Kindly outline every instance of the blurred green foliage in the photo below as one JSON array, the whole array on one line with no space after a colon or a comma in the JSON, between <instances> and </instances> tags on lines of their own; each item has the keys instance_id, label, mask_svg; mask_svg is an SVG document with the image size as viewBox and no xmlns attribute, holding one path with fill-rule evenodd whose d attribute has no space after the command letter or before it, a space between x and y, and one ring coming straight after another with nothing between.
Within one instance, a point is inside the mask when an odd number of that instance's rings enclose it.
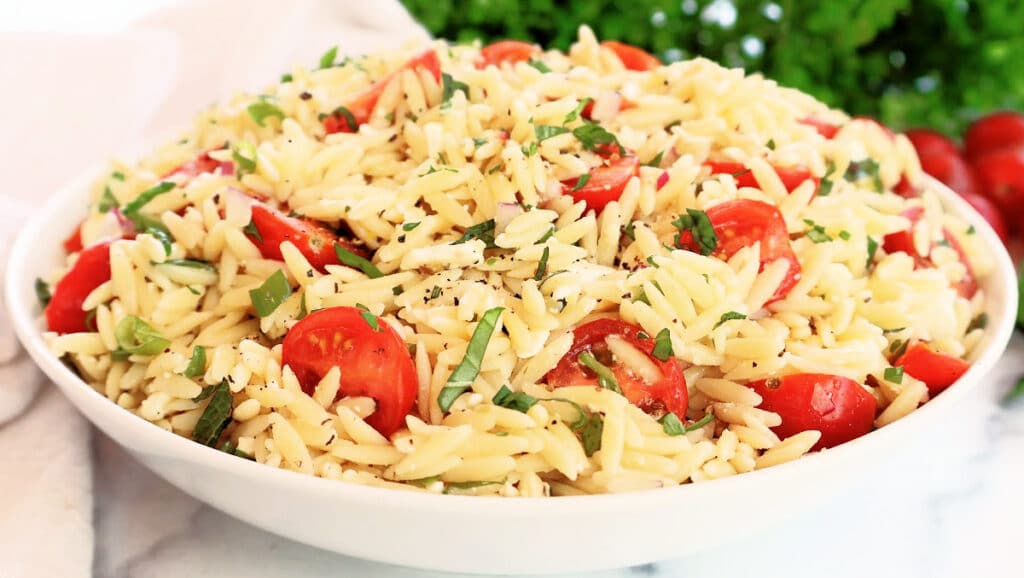
<instances>
[{"instance_id":1,"label":"blurred green foliage","mask_svg":"<svg viewBox=\"0 0 1024 578\"><path fill-rule=\"evenodd\" d=\"M925 125L956 135L975 116L997 109L1024 109L1024 6L1022 0L611 0L402 0L434 35L460 41L518 38L564 49L575 39L578 25L588 23L601 39L618 39L646 48L667 62L702 55L729 66L743 67L808 92L827 103L855 114L875 117L898 130Z\"/></svg>"}]
</instances>

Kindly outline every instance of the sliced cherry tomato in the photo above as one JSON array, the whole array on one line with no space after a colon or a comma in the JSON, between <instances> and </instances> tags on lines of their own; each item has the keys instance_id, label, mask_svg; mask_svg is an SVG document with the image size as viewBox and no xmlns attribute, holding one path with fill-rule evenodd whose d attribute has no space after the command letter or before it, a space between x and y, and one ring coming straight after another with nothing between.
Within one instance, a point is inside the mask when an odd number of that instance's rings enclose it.
<instances>
[{"instance_id":1,"label":"sliced cherry tomato","mask_svg":"<svg viewBox=\"0 0 1024 578\"><path fill-rule=\"evenodd\" d=\"M234 164L230 161L218 161L210 157L209 151L205 151L195 158L179 166L165 174L160 178L165 179L178 177L186 180L194 178L201 174L208 173L214 173L219 169L221 175L232 175L234 172Z\"/></svg>"},{"instance_id":2,"label":"sliced cherry tomato","mask_svg":"<svg viewBox=\"0 0 1024 578\"><path fill-rule=\"evenodd\" d=\"M838 125L813 117L808 117L798 121L802 124L804 124L813 128L822 136L827 139L832 139L837 134L841 127Z\"/></svg>"},{"instance_id":3,"label":"sliced cherry tomato","mask_svg":"<svg viewBox=\"0 0 1024 578\"><path fill-rule=\"evenodd\" d=\"M708 209L706 213L711 222L718 241L717 247L712 254L724 260L728 259L741 249L760 242L760 253L761 271L767 265L780 259L788 261L788 272L768 303L780 300L797 284L801 275L801 266L792 248L784 218L778 208L768 203L747 199L739 199L718 204ZM691 233L687 231L680 234L679 247L693 251L698 250Z\"/></svg>"},{"instance_id":4,"label":"sliced cherry tomato","mask_svg":"<svg viewBox=\"0 0 1024 578\"><path fill-rule=\"evenodd\" d=\"M62 334L96 330L87 326L87 312L82 310L82 305L87 296L100 285L111 279L110 253L111 240L89 246L81 251L76 262L66 275L55 284L50 303L46 308L45 313L49 330Z\"/></svg>"},{"instance_id":5,"label":"sliced cherry tomato","mask_svg":"<svg viewBox=\"0 0 1024 578\"><path fill-rule=\"evenodd\" d=\"M982 194L993 201L1001 210L1010 228L1019 232L1024 230L1020 216L1024 214L1024 146L1014 149L1008 148L987 153L974 159L973 166L980 182Z\"/></svg>"},{"instance_id":6,"label":"sliced cherry tomato","mask_svg":"<svg viewBox=\"0 0 1024 578\"><path fill-rule=\"evenodd\" d=\"M66 253L71 254L82 250L83 247L82 242L81 233L82 225L79 224L75 231L63 241L63 247Z\"/></svg>"},{"instance_id":7,"label":"sliced cherry tomato","mask_svg":"<svg viewBox=\"0 0 1024 578\"><path fill-rule=\"evenodd\" d=\"M600 45L613 51L620 60L626 69L636 71L645 71L657 68L661 65L661 60L640 48L624 43L616 41L604 41Z\"/></svg>"},{"instance_id":8,"label":"sliced cherry tomato","mask_svg":"<svg viewBox=\"0 0 1024 578\"><path fill-rule=\"evenodd\" d=\"M581 325L574 330L574 342L569 351L545 377L546 383L554 388L575 385L598 385L598 378L592 371L579 362L579 355L588 351L600 362L611 369L625 397L632 403L649 414L659 418L667 412L675 413L680 418L685 417L688 399L686 382L679 362L672 356L664 362L652 356L655 343L653 336L646 336L640 327L620 320L604 318ZM648 382L612 354L607 344L608 336L617 336L648 356L660 372L660 379L654 382Z\"/></svg>"},{"instance_id":9,"label":"sliced cherry tomato","mask_svg":"<svg viewBox=\"0 0 1024 578\"><path fill-rule=\"evenodd\" d=\"M592 170L589 174L589 179L580 187L576 189L581 177L561 181L566 193L570 195L577 201L585 201L588 207L599 214L609 202L619 199L630 178L639 174L640 163L636 156L628 156L614 157L602 165Z\"/></svg>"},{"instance_id":10,"label":"sliced cherry tomato","mask_svg":"<svg viewBox=\"0 0 1024 578\"><path fill-rule=\"evenodd\" d=\"M263 203L254 202L252 208L252 222L258 234L246 233L249 238L259 248L262 255L267 259L283 260L280 245L285 241L290 241L317 270L324 272L326 265L340 264L334 248L335 244L360 256L364 256L362 249L343 239L339 239L334 233L310 221L289 216Z\"/></svg>"},{"instance_id":11,"label":"sliced cherry tomato","mask_svg":"<svg viewBox=\"0 0 1024 578\"><path fill-rule=\"evenodd\" d=\"M540 54L541 50L537 45L517 40L503 40L489 44L481 49L481 59L477 64L477 68L483 69L491 65L498 66L505 61L513 63L527 61Z\"/></svg>"},{"instance_id":12,"label":"sliced cherry tomato","mask_svg":"<svg viewBox=\"0 0 1024 578\"><path fill-rule=\"evenodd\" d=\"M584 119L591 120L594 106L594 100L590 99L585 105L580 114ZM620 112L634 108L637 106L634 102L620 95L620 101L618 109Z\"/></svg>"},{"instance_id":13,"label":"sliced cherry tomato","mask_svg":"<svg viewBox=\"0 0 1024 578\"><path fill-rule=\"evenodd\" d=\"M961 197L966 201L988 222L999 237L1005 243L1008 239L1008 234L1006 222L996 206L992 201L985 197L977 194L965 194Z\"/></svg>"},{"instance_id":14,"label":"sliced cherry tomato","mask_svg":"<svg viewBox=\"0 0 1024 578\"><path fill-rule=\"evenodd\" d=\"M966 132L965 141L966 156L972 160L988 153L1008 148L1024 147L1024 114L1012 111L1004 111L991 114L981 118L972 123Z\"/></svg>"},{"instance_id":15,"label":"sliced cherry tomato","mask_svg":"<svg viewBox=\"0 0 1024 578\"><path fill-rule=\"evenodd\" d=\"M758 188L758 184L752 172L745 166L737 162L709 161L704 164L709 167L712 174L729 174L733 175L737 187L749 187ZM805 181L809 179L814 181L816 191L820 183L820 179L813 177L805 167L773 167L788 192L792 192Z\"/></svg>"},{"instance_id":16,"label":"sliced cherry tomato","mask_svg":"<svg viewBox=\"0 0 1024 578\"><path fill-rule=\"evenodd\" d=\"M927 385L930 395L934 396L943 391L958 380L969 368L970 364L964 360L947 354L937 352L925 343L921 342L914 342L908 347L906 352L895 361L893 365L903 367L904 372L921 381Z\"/></svg>"},{"instance_id":17,"label":"sliced cherry tomato","mask_svg":"<svg viewBox=\"0 0 1024 578\"><path fill-rule=\"evenodd\" d=\"M414 363L403 340L393 328L382 320L354 307L334 307L314 311L295 324L283 340L282 363L291 368L306 393L312 394L318 382L333 366L341 369L339 396L368 396L376 401L376 410L365 421L384 436L389 436L403 426L405 416L409 414L417 397L418 383Z\"/></svg>"},{"instance_id":18,"label":"sliced cherry tomato","mask_svg":"<svg viewBox=\"0 0 1024 578\"><path fill-rule=\"evenodd\" d=\"M846 377L824 374L798 374L763 380L748 384L763 400L759 408L776 413L782 418L782 424L771 429L782 439L806 430L819 430L823 436L811 450L817 450L833 447L861 436L872 430L877 404L873 396L860 384Z\"/></svg>"},{"instance_id":19,"label":"sliced cherry tomato","mask_svg":"<svg viewBox=\"0 0 1024 578\"><path fill-rule=\"evenodd\" d=\"M914 186L910 182L905 176L901 176L900 180L896 185L893 190L896 194L904 198L915 198L920 195L920 191Z\"/></svg>"},{"instance_id":20,"label":"sliced cherry tomato","mask_svg":"<svg viewBox=\"0 0 1024 578\"><path fill-rule=\"evenodd\" d=\"M349 101L345 107L351 114L357 126L350 126L350 120L338 111L327 116L323 121L324 127L327 134L332 134L340 132L355 132L359 125L366 123L370 118L378 100L391 81L402 71L423 68L429 71L437 82L441 81L440 61L434 49L428 49L406 62L402 67L379 80Z\"/></svg>"},{"instance_id":21,"label":"sliced cherry tomato","mask_svg":"<svg viewBox=\"0 0 1024 578\"><path fill-rule=\"evenodd\" d=\"M929 267L933 265L930 259L921 255L918 251L914 239L914 229L924 213L923 207L910 207L900 214L911 222L907 229L885 235L883 242L883 247L887 253L904 252L913 259L916 267ZM947 229L944 233L944 237L949 246L955 250L959 256L966 269L964 277L955 286L957 293L966 298L972 297L977 290L977 283L972 268L965 252L959 242Z\"/></svg>"}]
</instances>

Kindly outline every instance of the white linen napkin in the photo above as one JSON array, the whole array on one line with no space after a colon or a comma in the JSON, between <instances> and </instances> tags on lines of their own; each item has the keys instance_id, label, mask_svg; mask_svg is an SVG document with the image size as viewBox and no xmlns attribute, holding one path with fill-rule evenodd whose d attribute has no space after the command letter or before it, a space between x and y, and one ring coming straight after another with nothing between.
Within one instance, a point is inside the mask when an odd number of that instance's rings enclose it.
<instances>
[{"instance_id":1,"label":"white linen napkin","mask_svg":"<svg viewBox=\"0 0 1024 578\"><path fill-rule=\"evenodd\" d=\"M143 18L127 30L101 36L24 32L0 34L0 76L5 83L0 111L0 172L5 178L0 194L0 281L6 271L6 256L15 233L37 203L70 178L93 165L159 135L189 126L193 113L240 90L256 90L275 81L295 63L314 64L321 53L337 44L340 55L366 53L429 37L396 0L193 0L178 3ZM16 343L4 307L0 307L0 576L36 576L85 577L93 574L93 455L88 424L40 373Z\"/></svg>"}]
</instances>

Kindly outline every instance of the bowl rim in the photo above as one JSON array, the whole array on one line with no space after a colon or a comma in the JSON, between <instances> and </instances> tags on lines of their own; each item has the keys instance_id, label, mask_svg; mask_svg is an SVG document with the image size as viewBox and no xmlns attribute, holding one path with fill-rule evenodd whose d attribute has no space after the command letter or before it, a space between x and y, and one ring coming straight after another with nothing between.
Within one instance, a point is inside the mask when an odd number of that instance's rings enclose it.
<instances>
[{"instance_id":1,"label":"bowl rim","mask_svg":"<svg viewBox=\"0 0 1024 578\"><path fill-rule=\"evenodd\" d=\"M116 405L72 372L51 353L42 338L41 315L34 300L30 298L33 279L28 271L40 244L56 246L63 234L72 230L83 210L74 210L95 178L104 172L106 164L87 171L60 188L19 231L9 255L4 285L5 299L15 332L33 360L91 422L93 417L78 405L97 402L94 410L104 419L115 420L132 430L137 442L153 448L160 456L174 456L242 478L262 475L269 483L330 500L387 500L387 506L434 512L472 514L486 506L489 515L518 516L567 513L583 508L592 511L616 511L644 506L665 506L675 501L706 498L735 491L754 491L763 479L804 477L812 480L815 470L842 463L844 457L879 449L879 457L885 454L880 448L925 427L926 421L952 406L970 390L976 389L1004 352L1014 329L1018 300L1015 268L1003 245L987 222L958 195L928 176L944 207L972 224L995 261L993 269L985 283L1002 289L1004 299L995 305L995 315L990 315L989 329L968 372L949 389L905 417L845 444L776 466L716 480L626 493L549 497L522 497L510 500L499 496L444 495L428 492L409 492L311 476L238 458L166 430ZM83 389L85 397L70 395L70 389Z\"/></svg>"}]
</instances>

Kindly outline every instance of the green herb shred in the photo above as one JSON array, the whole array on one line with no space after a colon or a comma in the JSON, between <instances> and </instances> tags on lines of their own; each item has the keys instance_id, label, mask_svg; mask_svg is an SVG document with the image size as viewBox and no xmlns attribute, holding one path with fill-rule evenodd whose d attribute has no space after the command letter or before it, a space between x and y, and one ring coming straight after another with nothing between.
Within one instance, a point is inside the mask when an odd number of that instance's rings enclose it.
<instances>
[{"instance_id":1,"label":"green herb shred","mask_svg":"<svg viewBox=\"0 0 1024 578\"><path fill-rule=\"evenodd\" d=\"M140 355L151 356L163 352L171 342L162 336L151 326L135 315L128 315L119 322L115 329L115 338L119 349L129 355Z\"/></svg>"},{"instance_id":2,"label":"green herb shred","mask_svg":"<svg viewBox=\"0 0 1024 578\"><path fill-rule=\"evenodd\" d=\"M606 366L596 359L592 352L588 351L584 351L578 355L578 362L592 371L597 375L599 386L622 395L622 391L614 374L610 368Z\"/></svg>"},{"instance_id":3,"label":"green herb shred","mask_svg":"<svg viewBox=\"0 0 1024 578\"><path fill-rule=\"evenodd\" d=\"M553 137L570 132L569 129L563 126L535 125L534 129L538 143Z\"/></svg>"},{"instance_id":4,"label":"green herb shred","mask_svg":"<svg viewBox=\"0 0 1024 578\"><path fill-rule=\"evenodd\" d=\"M472 239L478 239L484 241L486 248L492 249L497 247L494 242L495 238L495 219L490 219L468 227L460 238L451 243L456 245L464 243Z\"/></svg>"},{"instance_id":5,"label":"green herb shred","mask_svg":"<svg viewBox=\"0 0 1024 578\"><path fill-rule=\"evenodd\" d=\"M679 230L675 236L675 244L681 247L681 232L690 232L702 255L709 255L718 247L718 240L712 224L706 213L700 210L688 208L686 215L681 215L671 224Z\"/></svg>"},{"instance_id":6,"label":"green herb shred","mask_svg":"<svg viewBox=\"0 0 1024 578\"><path fill-rule=\"evenodd\" d=\"M544 62L540 60L533 59L528 61L528 65L543 73L548 73L553 72Z\"/></svg>"},{"instance_id":7,"label":"green herb shred","mask_svg":"<svg viewBox=\"0 0 1024 578\"><path fill-rule=\"evenodd\" d=\"M253 220L249 220L251 221L243 228L243 232L248 236L256 240L257 242L262 243L263 241L262 235L260 233Z\"/></svg>"},{"instance_id":8,"label":"green herb shred","mask_svg":"<svg viewBox=\"0 0 1024 578\"><path fill-rule=\"evenodd\" d=\"M571 193L579 190L585 186L589 181L591 177L591 173L586 173L580 176L579 176L576 182L569 192Z\"/></svg>"},{"instance_id":9,"label":"green herb shred","mask_svg":"<svg viewBox=\"0 0 1024 578\"><path fill-rule=\"evenodd\" d=\"M670 436L678 436L686 434L686 429L682 421L674 413L670 412L664 415L659 421L663 428L664 433Z\"/></svg>"},{"instance_id":10,"label":"green herb shred","mask_svg":"<svg viewBox=\"0 0 1024 578\"><path fill-rule=\"evenodd\" d=\"M377 332L381 331L377 317L373 313L369 311L368 307L358 302L356 306L360 311L360 315L367 323L373 331Z\"/></svg>"},{"instance_id":11,"label":"green herb shred","mask_svg":"<svg viewBox=\"0 0 1024 578\"><path fill-rule=\"evenodd\" d=\"M209 446L214 445L229 422L232 410L232 397L228 382L225 378L217 385L212 387L212 391L208 396L210 400L194 427L193 438L196 442Z\"/></svg>"},{"instance_id":12,"label":"green herb shred","mask_svg":"<svg viewBox=\"0 0 1024 578\"><path fill-rule=\"evenodd\" d=\"M405 223L402 227L403 231L408 232L413 230L420 225L420 222L411 222L407 223Z\"/></svg>"},{"instance_id":13,"label":"green herb shred","mask_svg":"<svg viewBox=\"0 0 1024 578\"><path fill-rule=\"evenodd\" d=\"M110 209L119 207L119 202L113 194L109 186L105 186L103 193L98 204L97 208L100 213L107 213Z\"/></svg>"},{"instance_id":14,"label":"green herb shred","mask_svg":"<svg viewBox=\"0 0 1024 578\"><path fill-rule=\"evenodd\" d=\"M450 101L456 91L462 91L468 99L469 93L469 86L462 82L455 80L449 73L442 73L442 109L450 108L451 105Z\"/></svg>"},{"instance_id":15,"label":"green herb shred","mask_svg":"<svg viewBox=\"0 0 1024 578\"><path fill-rule=\"evenodd\" d=\"M184 372L185 377L193 378L204 374L206 369L206 354L205 347L201 346L195 346L192 353L190 360Z\"/></svg>"},{"instance_id":16,"label":"green herb shred","mask_svg":"<svg viewBox=\"0 0 1024 578\"><path fill-rule=\"evenodd\" d=\"M824 227L815 223L813 220L808 219L804 219L804 221L810 228L805 233L808 238L815 243L820 243L829 242L833 240L825 231Z\"/></svg>"},{"instance_id":17,"label":"green herb shred","mask_svg":"<svg viewBox=\"0 0 1024 578\"><path fill-rule=\"evenodd\" d=\"M580 435L584 451L587 457L591 457L595 453L600 450L604 424L603 419L600 414L595 413L590 416L581 430Z\"/></svg>"},{"instance_id":18,"label":"green herb shred","mask_svg":"<svg viewBox=\"0 0 1024 578\"><path fill-rule=\"evenodd\" d=\"M342 264L359 270L372 279L378 278L384 275L372 262L344 248L339 244L335 244L334 248L336 256Z\"/></svg>"},{"instance_id":19,"label":"green herb shred","mask_svg":"<svg viewBox=\"0 0 1024 578\"><path fill-rule=\"evenodd\" d=\"M217 267L208 262L200 260L186 259L169 259L160 264L204 270L217 273Z\"/></svg>"},{"instance_id":20,"label":"green herb shred","mask_svg":"<svg viewBox=\"0 0 1024 578\"><path fill-rule=\"evenodd\" d=\"M271 315L292 293L292 289L285 275L281 270L277 270L258 287L249 291L252 304L257 315L262 318Z\"/></svg>"},{"instance_id":21,"label":"green herb shred","mask_svg":"<svg viewBox=\"0 0 1024 578\"><path fill-rule=\"evenodd\" d=\"M685 432L695 431L696 430L702 428L712 421L714 417L712 413L708 413L699 420L689 425L684 428Z\"/></svg>"},{"instance_id":22,"label":"green herb shred","mask_svg":"<svg viewBox=\"0 0 1024 578\"><path fill-rule=\"evenodd\" d=\"M238 178L240 178L247 174L254 173L257 165L257 150L255 145L246 141L241 141L231 145L231 155L236 167Z\"/></svg>"},{"instance_id":23,"label":"green herb shred","mask_svg":"<svg viewBox=\"0 0 1024 578\"><path fill-rule=\"evenodd\" d=\"M267 118L277 118L282 121L285 117L285 113L278 106L266 99L261 99L249 105L246 109L249 115L260 127L264 127Z\"/></svg>"},{"instance_id":24,"label":"green herb shred","mask_svg":"<svg viewBox=\"0 0 1024 578\"><path fill-rule=\"evenodd\" d=\"M329 49L319 58L318 67L320 69L324 69L333 67L335 61L338 53L338 46L334 46Z\"/></svg>"},{"instance_id":25,"label":"green herb shred","mask_svg":"<svg viewBox=\"0 0 1024 578\"><path fill-rule=\"evenodd\" d=\"M603 146L610 145L614 145L621 150L623 148L619 142L617 137L596 123L585 121L582 125L572 130L574 135L581 144L586 150L593 151Z\"/></svg>"},{"instance_id":26,"label":"green herb shred","mask_svg":"<svg viewBox=\"0 0 1024 578\"><path fill-rule=\"evenodd\" d=\"M472 385L479 373L481 364L491 337L504 308L496 307L485 312L474 330L468 345L465 356L453 371L438 396L438 403L441 410L447 412L456 399Z\"/></svg>"},{"instance_id":27,"label":"green herb shred","mask_svg":"<svg viewBox=\"0 0 1024 578\"><path fill-rule=\"evenodd\" d=\"M42 308L45 308L50 302L52 298L52 295L48 284L40 278L35 279L34 287L35 293Z\"/></svg>"},{"instance_id":28,"label":"green herb shred","mask_svg":"<svg viewBox=\"0 0 1024 578\"><path fill-rule=\"evenodd\" d=\"M664 328L655 336L655 344L653 349L651 355L660 361L666 361L674 355L669 328Z\"/></svg>"},{"instance_id":29,"label":"green herb shred","mask_svg":"<svg viewBox=\"0 0 1024 578\"><path fill-rule=\"evenodd\" d=\"M721 315L719 320L714 327L716 329L720 326L728 321L733 320L745 319L747 316L744 314L734 311L730 311Z\"/></svg>"},{"instance_id":30,"label":"green herb shred","mask_svg":"<svg viewBox=\"0 0 1024 578\"><path fill-rule=\"evenodd\" d=\"M492 403L499 406L519 411L524 413L531 407L537 403L537 399L523 392L514 392L506 386L504 384L498 391L492 399Z\"/></svg>"},{"instance_id":31,"label":"green herb shred","mask_svg":"<svg viewBox=\"0 0 1024 578\"><path fill-rule=\"evenodd\" d=\"M866 267L870 267L874 260L875 255L879 247L879 242L872 237L868 237L867 242L867 250Z\"/></svg>"},{"instance_id":32,"label":"green herb shred","mask_svg":"<svg viewBox=\"0 0 1024 578\"><path fill-rule=\"evenodd\" d=\"M883 375L884 379L890 382L898 384L902 383L904 372L904 368L901 366L896 366L894 367L889 367L884 370Z\"/></svg>"},{"instance_id":33,"label":"green herb shred","mask_svg":"<svg viewBox=\"0 0 1024 578\"><path fill-rule=\"evenodd\" d=\"M538 266L535 274L533 278L537 281L541 281L544 277L546 275L549 256L549 247L545 246L543 250L542 255L538 263Z\"/></svg>"},{"instance_id":34,"label":"green herb shred","mask_svg":"<svg viewBox=\"0 0 1024 578\"><path fill-rule=\"evenodd\" d=\"M656 168L660 168L663 159L664 151L660 152L653 158L644 165L647 166L654 167Z\"/></svg>"}]
</instances>

